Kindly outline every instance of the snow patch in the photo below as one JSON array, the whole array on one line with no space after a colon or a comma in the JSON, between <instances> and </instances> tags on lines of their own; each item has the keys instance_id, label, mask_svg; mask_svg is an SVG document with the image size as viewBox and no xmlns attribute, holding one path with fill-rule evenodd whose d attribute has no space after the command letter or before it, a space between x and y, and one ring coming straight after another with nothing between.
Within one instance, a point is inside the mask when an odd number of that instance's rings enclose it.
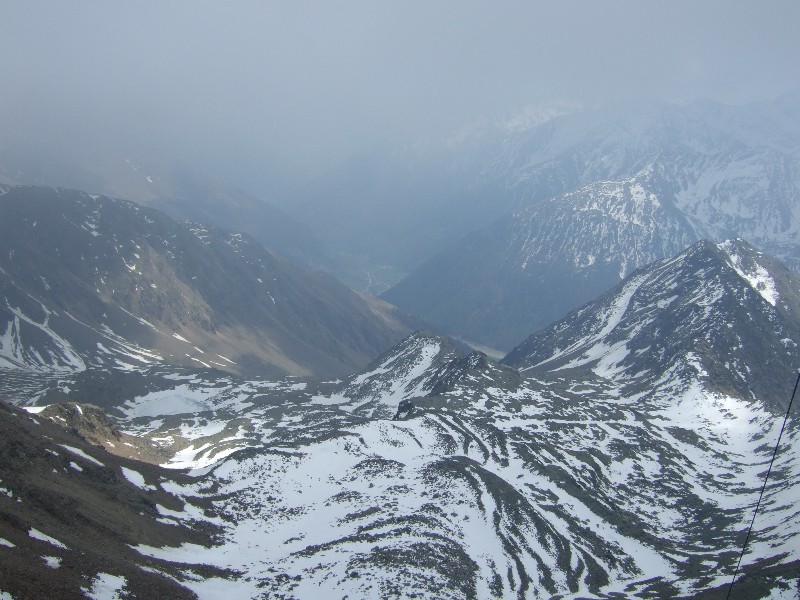
<instances>
[{"instance_id":1,"label":"snow patch","mask_svg":"<svg viewBox=\"0 0 800 600\"><path fill-rule=\"evenodd\" d=\"M143 490L150 490L155 491L156 489L154 486L147 484L143 476L139 472L129 468L121 467L122 472L124 476L129 482Z\"/></svg>"},{"instance_id":2,"label":"snow patch","mask_svg":"<svg viewBox=\"0 0 800 600\"><path fill-rule=\"evenodd\" d=\"M745 270L743 258L736 252L735 243L729 240L717 245L730 257L731 264L738 274L770 304L774 307L779 296L775 282L770 275L767 269L754 261L749 270Z\"/></svg>"},{"instance_id":3,"label":"snow patch","mask_svg":"<svg viewBox=\"0 0 800 600\"><path fill-rule=\"evenodd\" d=\"M78 448L64 444L58 444L62 447L76 455L98 466L105 466L102 462L87 454L83 451Z\"/></svg>"},{"instance_id":4,"label":"snow patch","mask_svg":"<svg viewBox=\"0 0 800 600\"><path fill-rule=\"evenodd\" d=\"M31 538L49 543L59 548L66 550L69 548L66 545L54 538L45 534L34 528L31 528L28 533Z\"/></svg>"},{"instance_id":5,"label":"snow patch","mask_svg":"<svg viewBox=\"0 0 800 600\"><path fill-rule=\"evenodd\" d=\"M82 588L82 590L87 596L93 600L121 600L128 595L122 595L122 591L127 582L126 578L122 576L118 576L106 573L98 573L93 580L90 588Z\"/></svg>"}]
</instances>

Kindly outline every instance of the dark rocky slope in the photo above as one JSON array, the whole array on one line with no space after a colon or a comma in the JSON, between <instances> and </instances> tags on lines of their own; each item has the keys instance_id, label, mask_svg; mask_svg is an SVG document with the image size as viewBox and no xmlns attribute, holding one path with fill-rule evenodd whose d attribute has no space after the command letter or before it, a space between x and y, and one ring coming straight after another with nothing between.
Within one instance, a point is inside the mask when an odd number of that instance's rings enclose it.
<instances>
[{"instance_id":1,"label":"dark rocky slope","mask_svg":"<svg viewBox=\"0 0 800 600\"><path fill-rule=\"evenodd\" d=\"M413 321L386 303L357 295L327 275L308 272L280 258L249 237L194 224L177 224L161 212L126 202L69 190L31 187L9 187L0 196L0 358L6 366L47 370L79 370L91 365L140 365L159 361L217 368L238 373L324 375L344 374L360 368L410 332Z\"/></svg>"}]
</instances>

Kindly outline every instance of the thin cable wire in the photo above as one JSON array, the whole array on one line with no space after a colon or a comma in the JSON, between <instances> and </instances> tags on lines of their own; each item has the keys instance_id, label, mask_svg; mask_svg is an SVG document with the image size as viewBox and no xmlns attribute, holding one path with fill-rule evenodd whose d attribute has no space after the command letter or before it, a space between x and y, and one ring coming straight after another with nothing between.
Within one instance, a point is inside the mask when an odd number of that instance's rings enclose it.
<instances>
[{"instance_id":1,"label":"thin cable wire","mask_svg":"<svg viewBox=\"0 0 800 600\"><path fill-rule=\"evenodd\" d=\"M800 373L798 373L798 377L796 381L792 395L787 410L769 466L753 515L737 564L737 565L726 596L726 600L729 600L746 549L751 533L767 484L780 444L781 439L784 432L793 401L797 392L798 386L800 383Z\"/></svg>"}]
</instances>

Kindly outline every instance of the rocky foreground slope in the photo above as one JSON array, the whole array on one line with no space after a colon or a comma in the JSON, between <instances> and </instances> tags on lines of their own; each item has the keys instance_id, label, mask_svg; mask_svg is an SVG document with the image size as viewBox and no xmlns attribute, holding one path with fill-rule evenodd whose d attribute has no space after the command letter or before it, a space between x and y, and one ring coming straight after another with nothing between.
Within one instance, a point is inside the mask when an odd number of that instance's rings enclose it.
<instances>
[{"instance_id":1,"label":"rocky foreground slope","mask_svg":"<svg viewBox=\"0 0 800 600\"><path fill-rule=\"evenodd\" d=\"M360 373L337 381L243 379L210 371L153 368L125 373L104 384L102 374L70 376L38 392L39 404L63 399L102 404L123 431L163 454L150 459L177 470L173 481L161 470L140 483L154 498L166 490L188 504L186 509L159 508L161 522L175 528L215 529L213 540L139 541L131 544L137 564L170 577L199 597L502 598L724 598L800 364L799 277L740 241L723 244L700 243L676 257L636 273L606 295L532 337L497 365L478 352L462 356L444 339L416 333ZM794 416L790 421L733 595L742 598L794 597L800 560L799 432ZM32 527L57 539L56 531L33 525L37 512L2 534L12 543ZM118 577L116 591L133 591L124 572L108 565L102 573ZM0 549L41 561L46 547ZM27 503L24 478L6 488Z\"/></svg>"}]
</instances>

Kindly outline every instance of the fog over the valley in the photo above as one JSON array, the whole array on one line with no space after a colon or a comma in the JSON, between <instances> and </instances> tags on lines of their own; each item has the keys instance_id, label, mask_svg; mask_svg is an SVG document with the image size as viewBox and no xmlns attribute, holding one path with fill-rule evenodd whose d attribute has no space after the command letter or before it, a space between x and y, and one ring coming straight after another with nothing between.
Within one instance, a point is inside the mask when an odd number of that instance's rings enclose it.
<instances>
[{"instance_id":1,"label":"fog over the valley","mask_svg":"<svg viewBox=\"0 0 800 600\"><path fill-rule=\"evenodd\" d=\"M3 0L0 4L0 123L6 139L36 140L67 150L91 146L139 153L158 152L207 167L259 194L312 178L355 152L449 134L478 120L507 118L524 107L565 103L586 105L637 98L685 102L704 98L739 104L800 91L797 61L800 56L800 3L795 0L760 2L710 1L426 2L261 2L56 2Z\"/></svg>"}]
</instances>

